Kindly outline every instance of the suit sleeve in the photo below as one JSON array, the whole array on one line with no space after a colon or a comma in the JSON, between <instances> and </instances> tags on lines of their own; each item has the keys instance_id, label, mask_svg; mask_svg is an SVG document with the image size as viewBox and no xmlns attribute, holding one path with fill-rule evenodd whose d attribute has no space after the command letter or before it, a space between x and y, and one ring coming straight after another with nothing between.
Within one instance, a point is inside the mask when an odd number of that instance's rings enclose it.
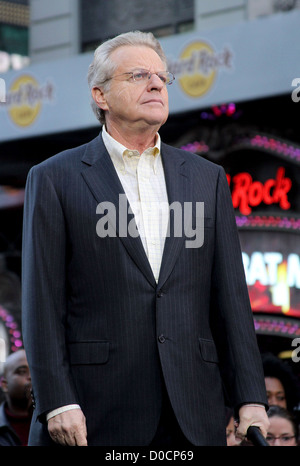
<instances>
[{"instance_id":1,"label":"suit sleeve","mask_svg":"<svg viewBox=\"0 0 300 466\"><path fill-rule=\"evenodd\" d=\"M65 337L65 327L67 315L66 284L66 234L63 210L53 184L42 165L31 168L27 179L24 208L22 258L22 325L24 344L31 372L37 416L42 419L44 414L49 411L64 405L77 403L76 395L70 374Z\"/></svg>"},{"instance_id":2,"label":"suit sleeve","mask_svg":"<svg viewBox=\"0 0 300 466\"><path fill-rule=\"evenodd\" d=\"M221 361L222 373L226 391L231 404L237 408L243 404L253 402L267 405L266 393L261 358L258 348L253 319L245 276L237 227L229 188L224 170L221 167L217 188L215 244L215 251L212 278L212 317L216 331L215 339Z\"/></svg>"}]
</instances>

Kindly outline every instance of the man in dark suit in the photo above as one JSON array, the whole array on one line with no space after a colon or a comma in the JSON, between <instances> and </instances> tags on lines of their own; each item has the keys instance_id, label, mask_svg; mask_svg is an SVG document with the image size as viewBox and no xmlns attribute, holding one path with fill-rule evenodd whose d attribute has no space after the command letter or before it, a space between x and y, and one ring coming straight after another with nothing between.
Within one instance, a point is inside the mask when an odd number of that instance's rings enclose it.
<instances>
[{"instance_id":1,"label":"man in dark suit","mask_svg":"<svg viewBox=\"0 0 300 466\"><path fill-rule=\"evenodd\" d=\"M28 177L24 213L23 270L23 331L26 350L31 372L36 406L30 438L30 445L64 444L69 445L226 445L225 399L229 399L239 416L238 435L244 436L249 425L257 424L265 435L268 425L265 386L245 281L234 214L225 173L222 168L195 155L168 146L160 141L158 130L168 117L168 86L174 77L167 72L165 54L152 35L136 32L121 35L101 45L96 51L88 76L94 112L103 126L100 136L85 145L59 154L32 168Z\"/></svg>"}]
</instances>

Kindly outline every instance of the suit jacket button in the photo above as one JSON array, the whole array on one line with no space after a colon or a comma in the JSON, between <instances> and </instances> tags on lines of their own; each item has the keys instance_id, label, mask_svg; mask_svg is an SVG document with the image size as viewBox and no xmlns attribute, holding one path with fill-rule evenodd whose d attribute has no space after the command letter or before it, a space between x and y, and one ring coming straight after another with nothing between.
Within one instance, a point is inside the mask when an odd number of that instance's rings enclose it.
<instances>
[{"instance_id":1,"label":"suit jacket button","mask_svg":"<svg viewBox=\"0 0 300 466\"><path fill-rule=\"evenodd\" d=\"M165 339L164 335L160 335L158 338L158 340L160 343L164 343L166 341L166 337Z\"/></svg>"},{"instance_id":2,"label":"suit jacket button","mask_svg":"<svg viewBox=\"0 0 300 466\"><path fill-rule=\"evenodd\" d=\"M163 295L163 291L161 288L157 293L157 297L162 297Z\"/></svg>"}]
</instances>

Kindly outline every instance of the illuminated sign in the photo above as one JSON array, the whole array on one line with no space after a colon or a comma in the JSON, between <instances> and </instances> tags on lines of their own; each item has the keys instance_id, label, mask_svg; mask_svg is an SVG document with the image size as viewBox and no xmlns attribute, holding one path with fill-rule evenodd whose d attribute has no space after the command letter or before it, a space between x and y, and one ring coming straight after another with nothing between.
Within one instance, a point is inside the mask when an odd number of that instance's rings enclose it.
<instances>
[{"instance_id":1,"label":"illuminated sign","mask_svg":"<svg viewBox=\"0 0 300 466\"><path fill-rule=\"evenodd\" d=\"M262 232L258 235L249 231L240 231L240 238L242 249L242 256L251 304L253 311L263 312L280 313L300 317L300 236L294 233L260 231Z\"/></svg>"},{"instance_id":2,"label":"illuminated sign","mask_svg":"<svg viewBox=\"0 0 300 466\"><path fill-rule=\"evenodd\" d=\"M249 215L252 211L252 207L255 207L263 203L267 205L278 204L281 209L286 210L290 208L290 203L288 199L288 194L292 187L292 183L291 179L285 176L285 169L281 166L277 171L275 178L267 179L264 183L260 181L254 181L251 175L246 172L242 172L232 177L227 174L228 185L232 188L232 200L234 208L239 210L243 215Z\"/></svg>"},{"instance_id":3,"label":"illuminated sign","mask_svg":"<svg viewBox=\"0 0 300 466\"><path fill-rule=\"evenodd\" d=\"M249 287L254 287L258 282L258 287L267 287L270 295L270 303L276 307L280 307L283 313L290 311L290 291L292 287L300 291L300 256L296 254L289 254L285 260L280 252L263 252L256 251L250 256L243 252L243 260L246 276L247 283Z\"/></svg>"},{"instance_id":4,"label":"illuminated sign","mask_svg":"<svg viewBox=\"0 0 300 466\"><path fill-rule=\"evenodd\" d=\"M185 47L178 60L168 60L168 68L176 77L183 91L189 96L195 98L199 98L208 92L213 85L218 72L220 68L231 68L232 53L227 46L220 52L216 52L211 45L203 41L195 41Z\"/></svg>"}]
</instances>

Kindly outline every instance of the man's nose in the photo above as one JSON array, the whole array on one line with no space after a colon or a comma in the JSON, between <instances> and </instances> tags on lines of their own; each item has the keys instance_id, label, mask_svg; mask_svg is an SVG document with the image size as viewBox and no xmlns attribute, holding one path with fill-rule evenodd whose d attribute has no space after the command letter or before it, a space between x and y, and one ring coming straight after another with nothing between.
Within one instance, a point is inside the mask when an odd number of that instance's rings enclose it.
<instances>
[{"instance_id":1,"label":"man's nose","mask_svg":"<svg viewBox=\"0 0 300 466\"><path fill-rule=\"evenodd\" d=\"M157 74L153 73L150 76L149 80L148 78L148 84L147 86L148 90L158 90L160 91L164 86L164 84Z\"/></svg>"}]
</instances>

